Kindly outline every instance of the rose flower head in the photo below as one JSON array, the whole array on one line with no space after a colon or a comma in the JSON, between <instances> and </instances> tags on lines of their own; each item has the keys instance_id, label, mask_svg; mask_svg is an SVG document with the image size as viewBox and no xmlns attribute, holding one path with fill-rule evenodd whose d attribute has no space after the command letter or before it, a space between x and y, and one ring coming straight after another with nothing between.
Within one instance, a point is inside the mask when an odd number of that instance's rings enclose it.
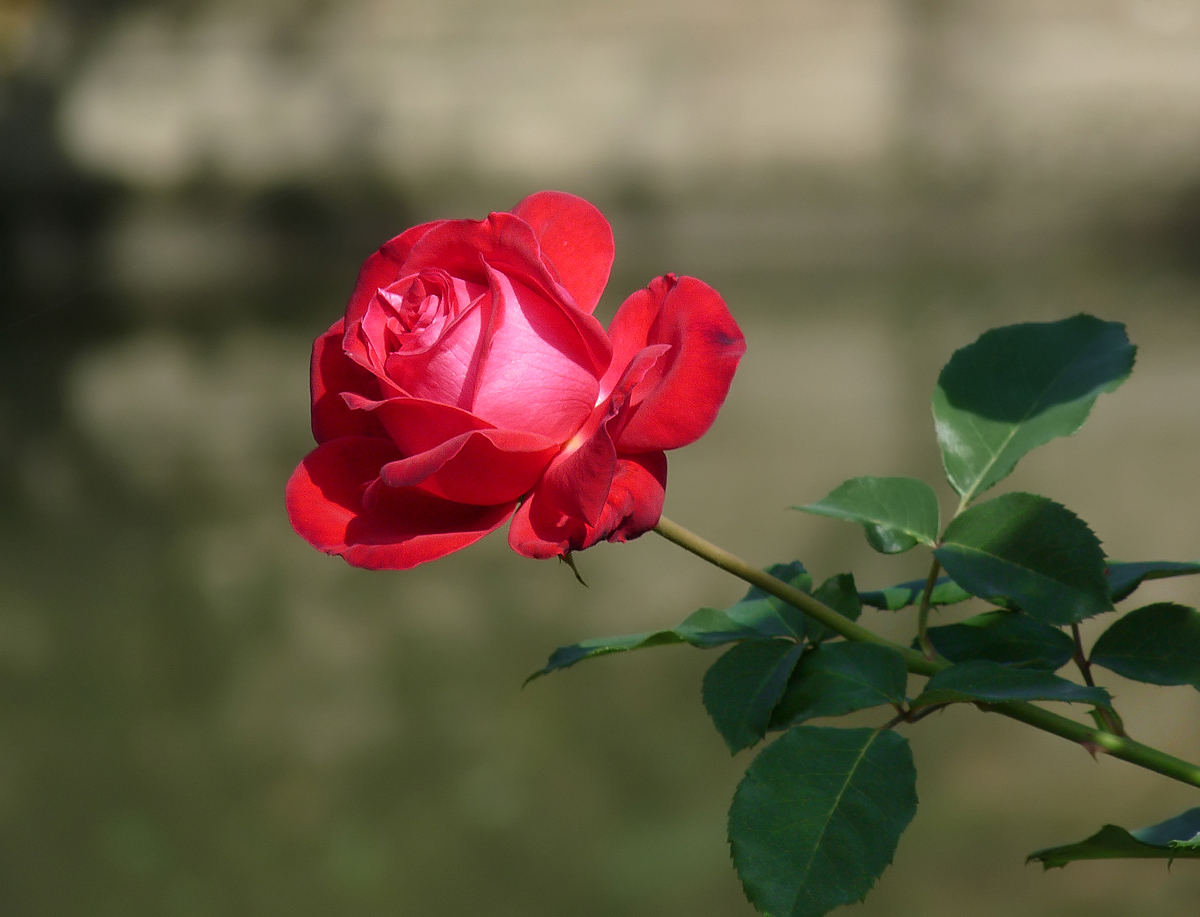
<instances>
[{"instance_id":1,"label":"rose flower head","mask_svg":"<svg viewBox=\"0 0 1200 917\"><path fill-rule=\"evenodd\" d=\"M313 546L363 568L406 569L465 547L512 519L508 543L519 553L537 559L569 554L603 540L624 541L652 529L662 514L667 468L664 451L692 443L709 428L724 400L746 343L719 294L698 279L666 275L625 300L606 331L592 314L608 279L613 257L612 229L596 207L573 195L550 191L533 194L507 213L494 213L484 220L441 220L410 228L365 261L344 317L314 342L311 367L312 429L317 444L287 482L286 505L293 528Z\"/></svg>"}]
</instances>

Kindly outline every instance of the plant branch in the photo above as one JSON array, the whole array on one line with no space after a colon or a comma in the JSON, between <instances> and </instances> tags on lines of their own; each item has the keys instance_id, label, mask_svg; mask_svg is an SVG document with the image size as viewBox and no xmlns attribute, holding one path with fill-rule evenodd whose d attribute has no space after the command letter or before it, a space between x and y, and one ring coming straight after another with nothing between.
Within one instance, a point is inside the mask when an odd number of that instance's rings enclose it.
<instances>
[{"instance_id":1,"label":"plant branch","mask_svg":"<svg viewBox=\"0 0 1200 917\"><path fill-rule=\"evenodd\" d=\"M1091 664L1083 649L1081 635L1078 623L1071 623L1071 630L1074 643L1073 660L1080 672L1086 685L1090 687L1095 687L1095 682L1091 670ZM1102 707L1096 707L1093 711L1093 717L1102 728L1119 736L1124 736L1125 732L1122 721L1114 709L1106 709Z\"/></svg>"},{"instance_id":2,"label":"plant branch","mask_svg":"<svg viewBox=\"0 0 1200 917\"><path fill-rule=\"evenodd\" d=\"M807 594L774 577L700 537L662 516L654 530L663 537L714 565L788 603L842 636L849 640L887 646L903 656L910 672L930 676L946 667L946 663L939 663L926 659L922 653L888 640L851 620Z\"/></svg>"},{"instance_id":3,"label":"plant branch","mask_svg":"<svg viewBox=\"0 0 1200 917\"><path fill-rule=\"evenodd\" d=\"M920 604L918 614L918 641L926 658L933 661L937 656L937 652L930 641L927 632L928 618L931 605L931 598L941 569L939 560L935 557L932 563Z\"/></svg>"},{"instance_id":4,"label":"plant branch","mask_svg":"<svg viewBox=\"0 0 1200 917\"><path fill-rule=\"evenodd\" d=\"M792 605L849 640L887 646L902 655L910 672L929 677L949 667L951 663L942 659L927 659L923 653L895 643L852 621L805 593L753 566L662 516L654 529L661 536L710 563ZM998 713L1077 743L1090 750L1101 750L1112 756L1187 784L1200 788L1200 767L1159 750L1108 731L1095 729L1026 702L1014 701L994 704L976 704L982 709Z\"/></svg>"}]
</instances>

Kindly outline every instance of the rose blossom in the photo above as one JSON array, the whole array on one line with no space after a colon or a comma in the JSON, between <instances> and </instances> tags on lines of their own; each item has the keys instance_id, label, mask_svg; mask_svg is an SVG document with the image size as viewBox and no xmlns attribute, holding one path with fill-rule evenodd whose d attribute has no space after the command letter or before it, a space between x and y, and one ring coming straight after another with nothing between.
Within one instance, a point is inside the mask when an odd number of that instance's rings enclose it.
<instances>
[{"instance_id":1,"label":"rose blossom","mask_svg":"<svg viewBox=\"0 0 1200 917\"><path fill-rule=\"evenodd\" d=\"M315 547L362 567L405 569L465 547L512 519L508 543L520 554L541 559L588 547L603 539L622 542L652 529L662 513L667 466L664 452L697 440L713 422L746 344L718 293L697 279L667 275L626 299L606 332L592 314L608 278L613 256L612 230L596 208L574 195L548 191L531 195L508 213L494 213L482 221L444 220L413 227L387 243L364 264L345 315L314 343L311 374L312 428L317 444L287 482L286 503L293 528Z\"/></svg>"}]
</instances>

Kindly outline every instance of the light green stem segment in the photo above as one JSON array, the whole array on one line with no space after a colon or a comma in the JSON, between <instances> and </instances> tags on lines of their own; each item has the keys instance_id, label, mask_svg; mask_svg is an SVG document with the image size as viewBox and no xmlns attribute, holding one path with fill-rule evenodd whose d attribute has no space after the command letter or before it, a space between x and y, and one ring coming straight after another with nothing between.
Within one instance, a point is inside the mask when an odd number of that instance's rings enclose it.
<instances>
[{"instance_id":1,"label":"light green stem segment","mask_svg":"<svg viewBox=\"0 0 1200 917\"><path fill-rule=\"evenodd\" d=\"M941 658L927 659L923 653L895 643L852 621L805 593L751 565L662 516L654 530L665 538L712 564L790 604L849 640L887 646L902 655L910 672L918 675L931 676L949 667L951 663ZM1094 751L1102 751L1128 762L1187 784L1200 787L1200 767L1130 739L1095 729L1026 702L978 704L983 709L996 712L1080 744Z\"/></svg>"}]
</instances>

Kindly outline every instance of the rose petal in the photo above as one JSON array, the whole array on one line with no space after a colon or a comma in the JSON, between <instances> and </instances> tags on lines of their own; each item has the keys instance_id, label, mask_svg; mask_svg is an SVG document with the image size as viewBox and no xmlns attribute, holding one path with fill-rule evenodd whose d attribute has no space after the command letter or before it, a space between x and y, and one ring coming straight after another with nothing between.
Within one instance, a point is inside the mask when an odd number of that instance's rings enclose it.
<instances>
[{"instance_id":1,"label":"rose petal","mask_svg":"<svg viewBox=\"0 0 1200 917\"><path fill-rule=\"evenodd\" d=\"M532 488L559 449L558 443L541 436L508 430L477 430L457 436L428 451L390 462L380 469L380 480L389 487L417 487L455 502L477 505L494 505L518 499Z\"/></svg>"},{"instance_id":2,"label":"rose petal","mask_svg":"<svg viewBox=\"0 0 1200 917\"><path fill-rule=\"evenodd\" d=\"M691 277L664 276L653 281L648 288L632 295L619 309L610 326L614 350L613 368L629 360L647 344L671 344L672 350L642 382L632 396L636 406L616 445L621 453L651 452L677 448L698 439L711 425L725 399L737 365L746 348L744 338L717 291ZM614 371L611 366L601 385L610 384Z\"/></svg>"},{"instance_id":3,"label":"rose petal","mask_svg":"<svg viewBox=\"0 0 1200 917\"><path fill-rule=\"evenodd\" d=\"M644 348L631 362L617 386L608 399L596 408L587 422L549 466L537 487L538 499L545 505L552 505L562 513L592 526L599 522L611 489L617 461L617 451L613 441L623 426L630 394L669 348L666 344Z\"/></svg>"},{"instance_id":4,"label":"rose petal","mask_svg":"<svg viewBox=\"0 0 1200 917\"><path fill-rule=\"evenodd\" d=\"M502 525L516 506L511 502L496 506L469 506L451 502L417 489L375 486L371 507L364 506L363 494L377 478L381 466L399 455L389 440L369 437L345 437L322 444L302 461L288 482L285 500L294 531L315 547L330 554L343 556L352 565L374 569L407 569L464 548Z\"/></svg>"},{"instance_id":5,"label":"rose petal","mask_svg":"<svg viewBox=\"0 0 1200 917\"><path fill-rule=\"evenodd\" d=\"M602 540L622 542L639 536L652 528L660 518L664 500L667 468L665 455L659 452L621 458L617 460L609 494L598 524L590 527L578 519L564 514L551 501L543 499L538 489L516 510L509 531L509 543L514 551L528 557L542 559L561 555L569 551L583 550Z\"/></svg>"},{"instance_id":6,"label":"rose petal","mask_svg":"<svg viewBox=\"0 0 1200 917\"><path fill-rule=\"evenodd\" d=\"M453 276L488 285L488 269L502 274L537 293L546 301L555 303L571 324L588 354L588 361L597 376L602 375L611 360L611 346L602 326L595 318L575 304L570 291L551 275L542 261L540 246L532 228L523 220L509 213L493 213L484 221L446 221L434 227L414 245L405 266L406 271L417 271L425 267L440 268Z\"/></svg>"},{"instance_id":7,"label":"rose petal","mask_svg":"<svg viewBox=\"0 0 1200 917\"><path fill-rule=\"evenodd\" d=\"M316 339L312 352L310 382L312 405L311 419L313 435L318 444L344 436L379 435L383 432L378 420L369 414L351 409L342 397L342 393L353 393L373 400L379 397L379 387L376 377L346 357L342 347L343 323L340 319L327 332Z\"/></svg>"},{"instance_id":8,"label":"rose petal","mask_svg":"<svg viewBox=\"0 0 1200 917\"><path fill-rule=\"evenodd\" d=\"M469 405L470 411L498 427L536 432L563 442L572 437L591 413L597 401L599 372L591 360L589 349L583 345L571 313L580 314L514 281L510 276L488 269L492 285L492 306L490 336L486 357L479 363L474 396Z\"/></svg>"},{"instance_id":9,"label":"rose petal","mask_svg":"<svg viewBox=\"0 0 1200 917\"><path fill-rule=\"evenodd\" d=\"M377 290L387 287L408 271L403 268L414 244L431 230L447 221L431 222L412 227L390 240L368 258L361 268L345 314L347 327L354 328L362 319ZM369 356L365 349L365 343L356 339L346 341L347 354L356 362L370 369Z\"/></svg>"},{"instance_id":10,"label":"rose petal","mask_svg":"<svg viewBox=\"0 0 1200 917\"><path fill-rule=\"evenodd\" d=\"M638 537L653 528L661 517L665 496L667 473L667 460L663 451L623 457L618 460L609 498L597 529L598 536L613 542L623 542Z\"/></svg>"},{"instance_id":11,"label":"rose petal","mask_svg":"<svg viewBox=\"0 0 1200 917\"><path fill-rule=\"evenodd\" d=\"M598 302L609 277L614 255L614 241L610 225L597 208L581 198L559 191L544 191L528 196L510 211L531 227L539 243L543 262L552 267L562 285L571 293L577 306L588 313L592 312Z\"/></svg>"}]
</instances>

